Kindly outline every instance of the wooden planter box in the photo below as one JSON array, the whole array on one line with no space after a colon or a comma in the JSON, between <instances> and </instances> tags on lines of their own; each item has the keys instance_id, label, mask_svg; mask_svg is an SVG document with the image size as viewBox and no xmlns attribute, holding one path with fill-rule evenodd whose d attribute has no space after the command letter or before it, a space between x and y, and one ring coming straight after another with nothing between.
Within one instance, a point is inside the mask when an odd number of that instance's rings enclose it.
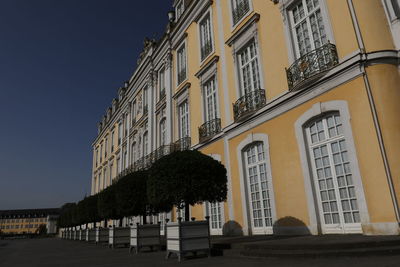
<instances>
[{"instance_id":1,"label":"wooden planter box","mask_svg":"<svg viewBox=\"0 0 400 267\"><path fill-rule=\"evenodd\" d=\"M78 231L78 239L79 241L83 241L84 239L84 230L80 229Z\"/></svg>"},{"instance_id":2,"label":"wooden planter box","mask_svg":"<svg viewBox=\"0 0 400 267\"><path fill-rule=\"evenodd\" d=\"M141 248L146 247L150 247L152 251L154 246L159 248L157 249L161 249L161 247L160 224L151 224L141 225L137 224L131 226L130 233L130 253L134 249L137 254Z\"/></svg>"},{"instance_id":3,"label":"wooden planter box","mask_svg":"<svg viewBox=\"0 0 400 267\"><path fill-rule=\"evenodd\" d=\"M130 227L110 227L109 230L109 247L113 248L118 245L129 246L130 242Z\"/></svg>"},{"instance_id":4,"label":"wooden planter box","mask_svg":"<svg viewBox=\"0 0 400 267\"><path fill-rule=\"evenodd\" d=\"M78 236L78 233L76 229L74 229L73 232L73 240L77 240Z\"/></svg>"},{"instance_id":5,"label":"wooden planter box","mask_svg":"<svg viewBox=\"0 0 400 267\"><path fill-rule=\"evenodd\" d=\"M86 241L89 242L95 242L96 240L96 229L86 229Z\"/></svg>"},{"instance_id":6,"label":"wooden planter box","mask_svg":"<svg viewBox=\"0 0 400 267\"><path fill-rule=\"evenodd\" d=\"M101 228L97 227L95 230L95 242L96 244L103 243L108 243L109 239L109 229L107 228Z\"/></svg>"},{"instance_id":7,"label":"wooden planter box","mask_svg":"<svg viewBox=\"0 0 400 267\"><path fill-rule=\"evenodd\" d=\"M167 223L166 226L166 230L167 254L166 258L169 258L172 253L177 254L179 262L188 252L196 254L198 252L206 252L210 257L210 237L209 222L208 220L198 221L183 222L179 220L179 222Z\"/></svg>"}]
</instances>

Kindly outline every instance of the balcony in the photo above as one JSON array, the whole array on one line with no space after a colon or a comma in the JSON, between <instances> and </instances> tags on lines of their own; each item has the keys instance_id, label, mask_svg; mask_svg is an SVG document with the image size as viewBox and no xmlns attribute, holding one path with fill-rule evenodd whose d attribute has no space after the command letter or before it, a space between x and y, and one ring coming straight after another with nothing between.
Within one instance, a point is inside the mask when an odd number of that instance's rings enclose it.
<instances>
[{"instance_id":1,"label":"balcony","mask_svg":"<svg viewBox=\"0 0 400 267\"><path fill-rule=\"evenodd\" d=\"M199 142L202 143L208 140L221 131L221 119L217 118L218 119L215 119L208 121L199 127Z\"/></svg>"},{"instance_id":2,"label":"balcony","mask_svg":"<svg viewBox=\"0 0 400 267\"><path fill-rule=\"evenodd\" d=\"M289 91L293 91L319 78L328 71L338 64L338 57L336 47L334 44L328 43L327 44L304 55L298 59L286 70L289 89Z\"/></svg>"},{"instance_id":3,"label":"balcony","mask_svg":"<svg viewBox=\"0 0 400 267\"><path fill-rule=\"evenodd\" d=\"M233 104L234 118L235 122L241 121L242 119L246 118L261 108L266 104L265 91L266 90L260 89L249 92L240 98Z\"/></svg>"},{"instance_id":4,"label":"balcony","mask_svg":"<svg viewBox=\"0 0 400 267\"><path fill-rule=\"evenodd\" d=\"M245 1L240 1L237 6L233 9L233 24L235 25L249 12L250 8L249 1L247 0L243 0Z\"/></svg>"},{"instance_id":5,"label":"balcony","mask_svg":"<svg viewBox=\"0 0 400 267\"><path fill-rule=\"evenodd\" d=\"M161 146L156 150L149 154L137 160L127 168L122 171L118 176L119 178L133 172L141 170L146 170L150 168L157 160L176 151L182 151L190 149L191 145L191 137L186 137L168 145Z\"/></svg>"}]
</instances>

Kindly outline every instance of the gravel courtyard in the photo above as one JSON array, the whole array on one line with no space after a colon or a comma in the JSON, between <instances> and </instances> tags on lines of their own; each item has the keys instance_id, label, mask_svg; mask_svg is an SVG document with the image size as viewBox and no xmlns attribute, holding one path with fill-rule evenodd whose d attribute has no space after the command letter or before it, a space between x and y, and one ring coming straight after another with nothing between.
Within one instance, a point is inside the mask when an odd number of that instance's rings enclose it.
<instances>
[{"instance_id":1,"label":"gravel courtyard","mask_svg":"<svg viewBox=\"0 0 400 267\"><path fill-rule=\"evenodd\" d=\"M225 266L233 267L238 266L242 267L255 266L277 266L281 267L292 266L305 266L309 267L326 266L352 266L395 267L400 266L400 256L351 258L325 259L268 259L248 258L237 256L233 253L229 253L229 256L203 257L188 259L179 263L175 257L165 260L165 251L157 252L144 252L137 255L128 253L128 249L123 248L109 249L105 246L98 246L84 242L77 241L63 240L55 238L47 238L49 239L4 240L0 240L0 267L31 267L82 266L86 267L91 266L116 266L120 267L127 266Z\"/></svg>"}]
</instances>

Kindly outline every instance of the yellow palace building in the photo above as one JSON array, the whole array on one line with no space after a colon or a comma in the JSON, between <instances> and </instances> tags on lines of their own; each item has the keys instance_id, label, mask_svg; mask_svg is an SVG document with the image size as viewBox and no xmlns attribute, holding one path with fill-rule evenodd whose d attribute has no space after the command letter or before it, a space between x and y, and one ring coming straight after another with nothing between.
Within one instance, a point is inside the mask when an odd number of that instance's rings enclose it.
<instances>
[{"instance_id":1,"label":"yellow palace building","mask_svg":"<svg viewBox=\"0 0 400 267\"><path fill-rule=\"evenodd\" d=\"M211 215L210 226L212 234L348 234L352 233L373 234L398 234L400 218L399 206L400 192L400 5L399 0L175 0L173 4L174 12L170 12L167 29L160 41L146 39L135 71L128 81L118 90L118 97L114 99L98 126L98 135L93 144L92 195L111 185L114 178L125 171L149 167L157 158L165 153L164 146L173 143L181 149L196 149L222 162L228 171L228 195L226 203L206 203L190 208L191 216L198 218ZM158 219L169 217L174 221L178 214L174 211L169 214L160 214Z\"/></svg>"}]
</instances>

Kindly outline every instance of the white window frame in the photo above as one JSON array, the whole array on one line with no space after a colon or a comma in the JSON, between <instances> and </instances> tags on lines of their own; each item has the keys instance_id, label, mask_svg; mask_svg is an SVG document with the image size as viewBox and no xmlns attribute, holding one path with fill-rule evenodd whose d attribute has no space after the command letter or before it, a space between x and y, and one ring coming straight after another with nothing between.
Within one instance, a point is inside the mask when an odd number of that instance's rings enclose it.
<instances>
[{"instance_id":1,"label":"white window frame","mask_svg":"<svg viewBox=\"0 0 400 267\"><path fill-rule=\"evenodd\" d=\"M161 98L161 93L164 89L164 95L166 95L166 76L166 70L164 66L163 67L162 66L158 72L158 78L159 76L158 83L158 98L160 102Z\"/></svg>"},{"instance_id":2,"label":"white window frame","mask_svg":"<svg viewBox=\"0 0 400 267\"><path fill-rule=\"evenodd\" d=\"M136 99L132 101L132 104L131 117L132 115L131 119L132 123L131 126L132 127L134 123L133 122L136 118L137 114L137 104Z\"/></svg>"},{"instance_id":3,"label":"white window frame","mask_svg":"<svg viewBox=\"0 0 400 267\"><path fill-rule=\"evenodd\" d=\"M295 3L304 0L282 0L280 4L281 6L281 11L283 15L283 20L285 27L285 34L288 52L289 60L289 65L291 65L298 57L296 41L295 36L293 36L293 28L291 16L291 11ZM328 10L326 3L326 0L319 0L321 12L326 33L327 38L330 43L335 44L335 40L334 37L331 23L329 18L330 18Z\"/></svg>"},{"instance_id":4,"label":"white window frame","mask_svg":"<svg viewBox=\"0 0 400 267\"><path fill-rule=\"evenodd\" d=\"M343 174L337 174L334 159L335 152L332 149L332 145L336 143L339 147L339 142L344 141L346 144L346 154L349 155L346 137L343 132L343 124L340 122L341 133L336 134L336 122L331 129L328 125L328 118L332 118L332 116L338 116L341 122L341 117L339 112L329 112L321 116L314 118L309 122L305 126L310 163L312 170L316 198L318 202L321 221L321 227L324 234L329 233L339 234L344 233L362 233L361 222L346 223L344 214L346 213L342 205L342 201L348 201L355 200L358 206L358 201L357 196L353 197L342 197L340 193L340 189L346 189L346 195L349 187L355 188L354 180L350 186L340 186L338 177L343 176L343 179L349 175L353 178L353 172L350 167L351 163L349 158L342 163L342 158L339 156L341 162L337 165L343 167L346 163L349 169L349 173L343 168ZM337 214L338 223L333 222L327 223L324 217L325 213L331 219L332 214ZM314 149L321 152L324 146L326 149L326 155L320 155L315 159ZM350 211L346 211L353 216L353 212L360 213L359 209L350 208L351 206L349 201ZM329 205L329 211L323 211L323 204ZM331 211L331 203L336 203L336 210ZM321 179L317 178L317 169L321 170ZM330 136L329 129L335 130L335 136ZM316 132L314 135L311 131L311 126L315 126ZM322 165L318 167L315 162L319 160ZM319 182L323 183L325 188L320 188ZM325 199L322 199L321 194L325 192ZM312 135L319 140L312 141ZM328 169L328 177L323 170ZM327 162L323 162L323 158L328 158ZM339 155L341 155L342 148L339 148ZM328 179L332 182L328 189L329 184ZM321 141L318 135L323 136ZM322 130L317 128L322 126Z\"/></svg>"},{"instance_id":5,"label":"white window frame","mask_svg":"<svg viewBox=\"0 0 400 267\"><path fill-rule=\"evenodd\" d=\"M175 22L179 22L178 21L183 14L184 14L185 10L185 4L184 0L181 0L177 2L175 6Z\"/></svg>"},{"instance_id":6,"label":"white window frame","mask_svg":"<svg viewBox=\"0 0 400 267\"><path fill-rule=\"evenodd\" d=\"M251 226L252 225L250 213L251 211L249 207L247 191L247 186L246 177L247 177L245 165L244 150L250 145L256 142L262 142L264 147L264 151L266 160L265 160L267 172L267 180L269 183L270 201L272 220L273 225L276 220L277 220L276 207L274 188L273 171L271 168L270 155L269 140L268 135L259 133L250 134L240 142L236 149L236 155L238 160L240 160L238 165L239 169L241 196L243 211L242 209L244 219L243 224L243 231L245 235L254 234L272 234L271 229L267 229L267 232L263 233L259 232L254 232Z\"/></svg>"},{"instance_id":7,"label":"white window frame","mask_svg":"<svg viewBox=\"0 0 400 267\"><path fill-rule=\"evenodd\" d=\"M178 86L184 83L188 78L188 53L187 48L188 50L187 42L186 40L181 43L176 50L176 82L177 86ZM185 71L185 77L183 80L179 81L179 75L182 70L183 70L181 64L184 63ZM182 61L180 55L179 57L180 52L179 51L181 50L184 49L184 61Z\"/></svg>"},{"instance_id":8,"label":"white window frame","mask_svg":"<svg viewBox=\"0 0 400 267\"><path fill-rule=\"evenodd\" d=\"M215 54L215 43L214 45L215 40L214 36L213 17L212 8L209 8L209 10L205 12L205 14L199 19L198 26L198 35L200 44L199 45L199 60L201 66L214 52ZM202 52L202 48L204 44L203 34L202 29L202 23L208 19L209 23L209 36L211 45L211 49L209 53L203 57Z\"/></svg>"},{"instance_id":9,"label":"white window frame","mask_svg":"<svg viewBox=\"0 0 400 267\"><path fill-rule=\"evenodd\" d=\"M145 107L147 110L147 114L149 111L149 90L148 86L145 86L143 89L143 97L142 101L143 113L145 113Z\"/></svg>"},{"instance_id":10,"label":"white window frame","mask_svg":"<svg viewBox=\"0 0 400 267\"><path fill-rule=\"evenodd\" d=\"M114 151L114 139L115 131L113 130L111 134L111 150L110 150L112 154Z\"/></svg>"},{"instance_id":11,"label":"white window frame","mask_svg":"<svg viewBox=\"0 0 400 267\"><path fill-rule=\"evenodd\" d=\"M123 136L123 128L122 130L123 126L122 121L121 119L118 124L118 146L120 146L122 142Z\"/></svg>"},{"instance_id":12,"label":"white window frame","mask_svg":"<svg viewBox=\"0 0 400 267\"><path fill-rule=\"evenodd\" d=\"M178 114L179 138L190 137L190 122L189 103L189 99L185 99L185 100L178 104ZM186 106L187 107L185 111L182 106ZM183 124L185 124L185 128L183 128ZM184 132L185 130L186 127L186 132ZM186 116L186 120L185 118Z\"/></svg>"},{"instance_id":13,"label":"white window frame","mask_svg":"<svg viewBox=\"0 0 400 267\"><path fill-rule=\"evenodd\" d=\"M218 92L219 94L217 83L217 79L216 75L213 75L207 80L202 84L204 112L203 111L204 117L204 122L206 122L210 121L214 119L220 118L219 103L219 97ZM208 110L209 105L208 105L210 98L211 95L215 95L212 98L215 100L213 101L215 105L213 105L214 109L214 118L211 118L209 112L210 114L209 108ZM213 89L214 87L213 93L208 95L207 92L207 86L211 83L213 83Z\"/></svg>"},{"instance_id":14,"label":"white window frame","mask_svg":"<svg viewBox=\"0 0 400 267\"><path fill-rule=\"evenodd\" d=\"M349 159L351 164L350 166L352 171L353 177L359 209L361 222L362 225L370 223L370 220L367 207L357 158L350 121L350 115L347 103L346 101L336 100L337 101L332 101L314 104L311 108L301 115L294 125L299 148L302 168L308 207L310 224L309 227L311 234L319 234L321 220L318 215L318 208L315 204L315 192L312 183L312 171L310 168L308 152L308 146L306 142L306 137L304 129L307 122L327 112L339 112L342 122L344 135L346 140Z\"/></svg>"},{"instance_id":15,"label":"white window frame","mask_svg":"<svg viewBox=\"0 0 400 267\"><path fill-rule=\"evenodd\" d=\"M159 126L159 146L161 146L166 145L167 139L167 130L166 119L167 118L163 117L160 119Z\"/></svg>"},{"instance_id":16,"label":"white window frame","mask_svg":"<svg viewBox=\"0 0 400 267\"><path fill-rule=\"evenodd\" d=\"M253 10L253 5L252 0L247 0L249 3L249 11L245 14L242 17L242 18L235 23L234 20L233 13L235 5L234 6L233 1L238 1L236 0L229 0L229 10L231 22L231 31L234 31L238 25L240 25L242 21L244 21L248 16L248 15L252 13L254 9Z\"/></svg>"},{"instance_id":17,"label":"white window frame","mask_svg":"<svg viewBox=\"0 0 400 267\"><path fill-rule=\"evenodd\" d=\"M113 167L115 165L111 164L110 163L109 170L109 186L112 185L113 177L112 178L113 173L112 175Z\"/></svg>"},{"instance_id":18,"label":"white window frame","mask_svg":"<svg viewBox=\"0 0 400 267\"><path fill-rule=\"evenodd\" d=\"M251 38L239 49L237 50L235 54L237 65L236 64L238 74L239 96L243 96L248 93L255 91L255 90L264 89L263 86L262 70L260 60L261 60L259 47L258 42L256 38ZM257 60L258 78L259 88L255 88L253 79L254 77L253 69L250 67L251 86L250 91L246 92L244 86L244 85L243 71L244 67L249 65L256 60ZM245 66L241 65L240 53L245 50L249 49L252 44L254 44L257 55L253 58L247 62Z\"/></svg>"}]
</instances>

